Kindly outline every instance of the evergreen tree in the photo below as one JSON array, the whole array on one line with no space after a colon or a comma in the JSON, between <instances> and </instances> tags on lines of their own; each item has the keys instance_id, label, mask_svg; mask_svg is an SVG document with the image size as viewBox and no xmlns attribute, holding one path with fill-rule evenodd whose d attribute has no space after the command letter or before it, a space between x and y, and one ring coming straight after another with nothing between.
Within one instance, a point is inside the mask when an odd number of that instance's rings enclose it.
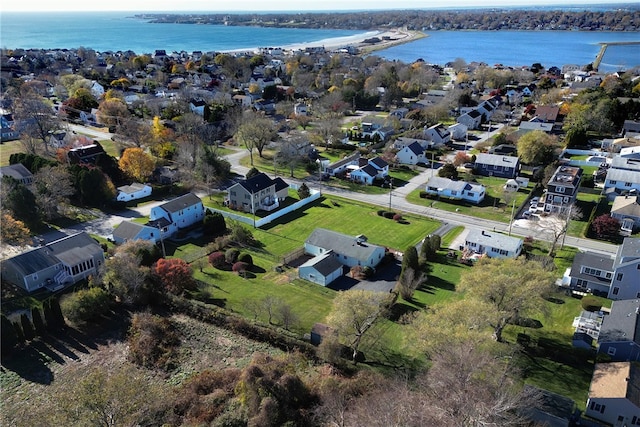
<instances>
[{"instance_id":1,"label":"evergreen tree","mask_svg":"<svg viewBox=\"0 0 640 427\"><path fill-rule=\"evenodd\" d=\"M25 342L25 337L21 326L19 322L12 322L13 328L15 332L17 339L18 343L22 343Z\"/></svg>"},{"instance_id":2,"label":"evergreen tree","mask_svg":"<svg viewBox=\"0 0 640 427\"><path fill-rule=\"evenodd\" d=\"M409 246L405 251L403 255L402 266L402 272L408 268L410 268L416 271L420 270L420 265L417 251L415 246Z\"/></svg>"},{"instance_id":3,"label":"evergreen tree","mask_svg":"<svg viewBox=\"0 0 640 427\"><path fill-rule=\"evenodd\" d=\"M46 328L41 315L39 308L35 307L34 306L31 310L31 315L36 335L40 336L44 336L46 333Z\"/></svg>"},{"instance_id":4,"label":"evergreen tree","mask_svg":"<svg viewBox=\"0 0 640 427\"><path fill-rule=\"evenodd\" d=\"M51 309L51 302L50 304L51 299L45 299L42 304L43 306L43 310L44 320L48 329L51 330L55 328L55 319Z\"/></svg>"},{"instance_id":5,"label":"evergreen tree","mask_svg":"<svg viewBox=\"0 0 640 427\"><path fill-rule=\"evenodd\" d=\"M17 345L18 341L18 337L14 328L10 320L3 314L0 317L1 322L0 325L0 340L1 350L3 354L7 354Z\"/></svg>"},{"instance_id":6,"label":"evergreen tree","mask_svg":"<svg viewBox=\"0 0 640 427\"><path fill-rule=\"evenodd\" d=\"M35 338L35 331L31 322L28 316L27 315L23 313L20 318L20 321L25 339L25 340L29 341Z\"/></svg>"},{"instance_id":7,"label":"evergreen tree","mask_svg":"<svg viewBox=\"0 0 640 427\"><path fill-rule=\"evenodd\" d=\"M54 319L54 325L57 327L61 327L65 325L65 321L64 316L62 312L61 307L57 298L52 298L49 300L52 314L52 318Z\"/></svg>"}]
</instances>

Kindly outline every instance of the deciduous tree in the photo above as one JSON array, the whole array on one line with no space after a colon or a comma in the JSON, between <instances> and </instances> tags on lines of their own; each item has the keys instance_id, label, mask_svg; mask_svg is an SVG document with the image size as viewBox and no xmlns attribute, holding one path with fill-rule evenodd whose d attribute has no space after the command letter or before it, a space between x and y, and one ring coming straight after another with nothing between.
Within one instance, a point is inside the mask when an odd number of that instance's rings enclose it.
<instances>
[{"instance_id":1,"label":"deciduous tree","mask_svg":"<svg viewBox=\"0 0 640 427\"><path fill-rule=\"evenodd\" d=\"M613 217L609 214L604 214L595 218L592 223L591 227L597 236L601 238L607 238L619 235L620 228L620 224L619 220Z\"/></svg>"},{"instance_id":2,"label":"deciduous tree","mask_svg":"<svg viewBox=\"0 0 640 427\"><path fill-rule=\"evenodd\" d=\"M517 143L517 148L518 154L522 162L531 165L536 165L548 163L552 159L554 150L557 144L557 142L555 138L541 131L531 131L520 137Z\"/></svg>"},{"instance_id":3,"label":"deciduous tree","mask_svg":"<svg viewBox=\"0 0 640 427\"><path fill-rule=\"evenodd\" d=\"M544 307L544 296L549 292L555 279L554 275L549 271L543 268L540 263L526 260L522 257L515 259L508 258L484 259L480 260L474 269L467 272L461 277L458 290L464 293L466 298L475 298L493 307L485 312L485 320L493 329L493 336L496 341L502 341L502 332L506 325L530 314L539 313Z\"/></svg>"},{"instance_id":4,"label":"deciduous tree","mask_svg":"<svg viewBox=\"0 0 640 427\"><path fill-rule=\"evenodd\" d=\"M361 290L349 290L336 295L333 302L333 308L327 319L327 323L334 328L352 350L352 357L353 361L357 361L358 351L363 338L371 329L377 321L383 317L392 303L394 295L380 292Z\"/></svg>"},{"instance_id":5,"label":"deciduous tree","mask_svg":"<svg viewBox=\"0 0 640 427\"><path fill-rule=\"evenodd\" d=\"M250 154L251 165L253 166L253 150L257 150L259 157L263 158L263 150L277 135L277 131L272 120L264 116L253 114L248 114L243 122L235 133L235 139L239 142L243 144Z\"/></svg>"},{"instance_id":6,"label":"deciduous tree","mask_svg":"<svg viewBox=\"0 0 640 427\"><path fill-rule=\"evenodd\" d=\"M40 169L34 176L32 187L39 208L43 216L47 219L53 219L61 214L60 208L69 203L69 199L75 192L72 181L71 175L65 167L59 166L53 167L47 166Z\"/></svg>"},{"instance_id":7,"label":"deciduous tree","mask_svg":"<svg viewBox=\"0 0 640 427\"><path fill-rule=\"evenodd\" d=\"M0 239L6 244L17 246L22 246L27 245L30 241L30 230L23 222L15 219L8 212L3 212L0 217Z\"/></svg>"},{"instance_id":8,"label":"deciduous tree","mask_svg":"<svg viewBox=\"0 0 640 427\"><path fill-rule=\"evenodd\" d=\"M140 148L135 147L125 149L118 163L121 170L131 177L140 182L145 182L151 175L155 167L155 163L152 157L146 153Z\"/></svg>"},{"instance_id":9,"label":"deciduous tree","mask_svg":"<svg viewBox=\"0 0 640 427\"><path fill-rule=\"evenodd\" d=\"M192 270L188 263L181 259L177 258L167 259L162 258L157 261L154 271L159 278L162 284L168 292L178 295L182 294L186 290L191 290L195 289L195 282L192 276Z\"/></svg>"}]
</instances>

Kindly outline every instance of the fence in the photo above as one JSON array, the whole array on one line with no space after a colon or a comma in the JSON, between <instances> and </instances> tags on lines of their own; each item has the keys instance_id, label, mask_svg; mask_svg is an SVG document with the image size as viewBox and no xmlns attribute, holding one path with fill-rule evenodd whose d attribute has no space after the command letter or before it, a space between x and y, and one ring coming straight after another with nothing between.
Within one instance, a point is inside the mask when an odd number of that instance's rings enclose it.
<instances>
[{"instance_id":1,"label":"fence","mask_svg":"<svg viewBox=\"0 0 640 427\"><path fill-rule=\"evenodd\" d=\"M262 218L256 219L233 212L224 211L211 208L207 208L209 211L221 213L225 218L229 218L240 221L249 225L253 225L258 228L270 223L283 216L315 201L321 197L321 191L319 190L310 189L310 196L284 208L280 209L273 213ZM290 187L295 188L293 183Z\"/></svg>"}]
</instances>

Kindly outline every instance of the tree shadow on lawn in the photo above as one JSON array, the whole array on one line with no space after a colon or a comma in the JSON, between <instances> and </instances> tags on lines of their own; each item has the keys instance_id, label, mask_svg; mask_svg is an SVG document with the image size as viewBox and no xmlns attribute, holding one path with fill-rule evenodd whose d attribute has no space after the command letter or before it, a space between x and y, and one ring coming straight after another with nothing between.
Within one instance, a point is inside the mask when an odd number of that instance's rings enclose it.
<instances>
[{"instance_id":1,"label":"tree shadow on lawn","mask_svg":"<svg viewBox=\"0 0 640 427\"><path fill-rule=\"evenodd\" d=\"M361 363L371 366L381 368L385 370L389 370L394 373L403 372L412 376L418 372L424 367L424 363L420 360L409 356L400 352L391 349L381 348L375 348L364 352L365 360Z\"/></svg>"},{"instance_id":2,"label":"tree shadow on lawn","mask_svg":"<svg viewBox=\"0 0 640 427\"><path fill-rule=\"evenodd\" d=\"M418 311L418 308L410 305L404 302L398 302L392 306L390 310L388 315L388 319L394 322L396 322L401 319L404 315L412 313ZM414 301L408 301L412 304L419 306L424 306L424 304Z\"/></svg>"},{"instance_id":3,"label":"tree shadow on lawn","mask_svg":"<svg viewBox=\"0 0 640 427\"><path fill-rule=\"evenodd\" d=\"M455 284L436 276L429 275L427 282L427 286L431 288L436 288L450 291L455 292Z\"/></svg>"}]
</instances>

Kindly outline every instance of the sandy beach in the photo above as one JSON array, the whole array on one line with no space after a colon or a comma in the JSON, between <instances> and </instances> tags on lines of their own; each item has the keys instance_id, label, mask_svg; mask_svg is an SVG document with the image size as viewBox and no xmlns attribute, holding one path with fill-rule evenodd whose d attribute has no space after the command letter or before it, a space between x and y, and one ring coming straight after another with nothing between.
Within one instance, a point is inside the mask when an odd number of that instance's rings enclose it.
<instances>
[{"instance_id":1,"label":"sandy beach","mask_svg":"<svg viewBox=\"0 0 640 427\"><path fill-rule=\"evenodd\" d=\"M389 30L371 31L351 36L345 37L332 38L311 42L293 44L280 46L284 51L293 51L302 50L315 47L324 47L327 51L332 51L350 46L358 48L360 54L366 55L378 50L385 49L395 45L411 42L428 36L420 31L412 31L397 29L395 30ZM230 53L253 52L258 51L263 48L258 47L250 49L241 49L224 51ZM377 39L380 40L374 43L365 43L365 40Z\"/></svg>"}]
</instances>

